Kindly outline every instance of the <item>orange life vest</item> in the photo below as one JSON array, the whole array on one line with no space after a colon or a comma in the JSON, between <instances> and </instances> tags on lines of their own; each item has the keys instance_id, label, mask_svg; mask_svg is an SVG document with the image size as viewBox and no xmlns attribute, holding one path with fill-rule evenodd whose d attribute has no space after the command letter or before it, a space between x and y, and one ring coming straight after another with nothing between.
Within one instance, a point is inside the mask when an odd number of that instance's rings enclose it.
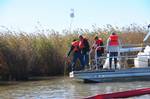
<instances>
[{"instance_id":1,"label":"orange life vest","mask_svg":"<svg viewBox=\"0 0 150 99\"><path fill-rule=\"evenodd\" d=\"M103 42L101 38L100 37L97 41L96 39L96 43L99 47L102 42Z\"/></svg>"},{"instance_id":2,"label":"orange life vest","mask_svg":"<svg viewBox=\"0 0 150 99\"><path fill-rule=\"evenodd\" d=\"M95 45L96 43L97 47L101 45L101 43L103 43L102 39L100 37L97 41L96 39ZM99 47L98 50L101 50L101 47Z\"/></svg>"},{"instance_id":3,"label":"orange life vest","mask_svg":"<svg viewBox=\"0 0 150 99\"><path fill-rule=\"evenodd\" d=\"M109 39L110 39L109 45L112 46L118 46L119 44L118 39L118 35L110 35Z\"/></svg>"},{"instance_id":4,"label":"orange life vest","mask_svg":"<svg viewBox=\"0 0 150 99\"><path fill-rule=\"evenodd\" d=\"M84 38L80 41L79 42L79 48L82 49L85 47L84 44L84 42L85 38Z\"/></svg>"},{"instance_id":5,"label":"orange life vest","mask_svg":"<svg viewBox=\"0 0 150 99\"><path fill-rule=\"evenodd\" d=\"M79 41L74 41L73 43L72 41L72 46L74 46L73 52L74 51L75 52L79 51Z\"/></svg>"}]
</instances>

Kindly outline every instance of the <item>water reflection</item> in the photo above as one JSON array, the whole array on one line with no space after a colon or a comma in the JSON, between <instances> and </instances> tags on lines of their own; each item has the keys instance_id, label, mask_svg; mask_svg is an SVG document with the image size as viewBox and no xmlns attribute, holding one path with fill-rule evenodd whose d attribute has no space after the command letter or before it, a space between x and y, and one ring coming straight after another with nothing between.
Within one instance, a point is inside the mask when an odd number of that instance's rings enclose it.
<instances>
[{"instance_id":1,"label":"water reflection","mask_svg":"<svg viewBox=\"0 0 150 99\"><path fill-rule=\"evenodd\" d=\"M47 80L37 81L21 82L11 85L6 86L0 85L0 99L74 99L83 98L89 96L91 96L102 93L107 93L121 91L132 89L143 88L150 87L150 85L148 81L146 82L124 82L118 83L120 82L112 83L96 83L86 84L82 82L79 82L75 80L65 77L58 77L51 79ZM146 99L150 98L150 96L149 95L146 95L138 97L139 99L144 97Z\"/></svg>"}]
</instances>

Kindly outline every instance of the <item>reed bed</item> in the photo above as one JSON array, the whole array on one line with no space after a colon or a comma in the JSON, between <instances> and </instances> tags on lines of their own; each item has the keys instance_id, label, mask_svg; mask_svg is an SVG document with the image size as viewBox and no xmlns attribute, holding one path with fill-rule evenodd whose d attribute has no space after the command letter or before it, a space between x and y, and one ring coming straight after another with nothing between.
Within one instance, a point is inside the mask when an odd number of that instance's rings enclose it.
<instances>
[{"instance_id":1,"label":"reed bed","mask_svg":"<svg viewBox=\"0 0 150 99\"><path fill-rule=\"evenodd\" d=\"M72 40L79 37L77 36L81 33L87 38L88 38L90 45L92 45L94 36L97 35L103 39L105 45L107 39L112 31L116 31L119 35L120 38L122 42L122 44L143 44L143 39L146 34L147 30L145 27L141 27L137 25L132 25L125 27L121 28L115 27L108 25L107 24L105 28L94 27L92 31L90 31L86 29L79 29L75 30L70 33L70 32L66 30L61 33L59 33L53 30L46 32L42 31L30 34L29 33L21 32L8 31L1 33L0 34L0 76L1 80L28 80L30 76L31 77L38 76L51 76L62 75L68 72L68 68L70 63L71 62L67 60L64 57L70 46Z\"/></svg>"}]
</instances>

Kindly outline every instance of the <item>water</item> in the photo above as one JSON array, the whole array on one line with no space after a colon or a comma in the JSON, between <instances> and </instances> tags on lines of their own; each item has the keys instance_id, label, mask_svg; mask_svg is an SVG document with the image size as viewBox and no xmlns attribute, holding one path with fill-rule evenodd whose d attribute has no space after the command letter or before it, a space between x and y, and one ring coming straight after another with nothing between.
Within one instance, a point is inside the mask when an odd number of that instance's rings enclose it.
<instances>
[{"instance_id":1,"label":"water","mask_svg":"<svg viewBox=\"0 0 150 99\"><path fill-rule=\"evenodd\" d=\"M124 82L118 83L120 82L112 83L94 83L86 84L82 82L76 81L76 80L65 77L56 77L54 78L50 78L47 80L36 81L20 82L15 83L7 85L0 85L0 99L78 99L87 97L102 93L107 93L112 92L123 91L131 89L142 88L150 87L150 83L149 81L143 82L145 81L139 82ZM150 99L150 95L145 95L143 96L131 98L129 99L141 99L145 98L146 99Z\"/></svg>"}]
</instances>

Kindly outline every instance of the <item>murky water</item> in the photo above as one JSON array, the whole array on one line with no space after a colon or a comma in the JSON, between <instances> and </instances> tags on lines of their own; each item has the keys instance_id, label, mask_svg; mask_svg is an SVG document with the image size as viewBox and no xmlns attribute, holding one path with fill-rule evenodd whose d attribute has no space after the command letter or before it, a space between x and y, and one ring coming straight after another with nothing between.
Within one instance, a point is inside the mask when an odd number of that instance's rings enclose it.
<instances>
[{"instance_id":1,"label":"murky water","mask_svg":"<svg viewBox=\"0 0 150 99\"><path fill-rule=\"evenodd\" d=\"M124 82L118 83L120 82L110 83L94 83L86 84L82 82L76 81L76 80L65 77L54 77L56 78L51 78L48 80L34 81L22 82L18 82L14 84L6 85L0 85L0 99L78 99L87 97L102 93L107 93L111 92L122 91L131 89L142 88L150 87L150 82L128 82L122 83ZM131 98L132 99L150 99L150 95L145 95L143 96Z\"/></svg>"}]
</instances>

